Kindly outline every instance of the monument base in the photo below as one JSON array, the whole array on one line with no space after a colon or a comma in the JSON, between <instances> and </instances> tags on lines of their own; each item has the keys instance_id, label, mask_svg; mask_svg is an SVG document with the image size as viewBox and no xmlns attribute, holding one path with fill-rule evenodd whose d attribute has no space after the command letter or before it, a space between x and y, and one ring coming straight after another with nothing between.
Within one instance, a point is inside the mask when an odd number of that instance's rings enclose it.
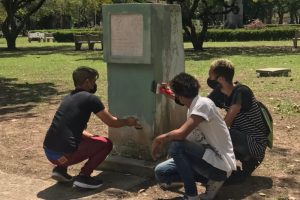
<instances>
[{"instance_id":1,"label":"monument base","mask_svg":"<svg viewBox=\"0 0 300 200\"><path fill-rule=\"evenodd\" d=\"M147 177L151 178L154 177L154 167L162 161L158 161L154 162L129 158L116 155L113 155L108 157L107 156L106 160L97 168L103 171L115 171L120 173L131 174L143 177Z\"/></svg>"}]
</instances>

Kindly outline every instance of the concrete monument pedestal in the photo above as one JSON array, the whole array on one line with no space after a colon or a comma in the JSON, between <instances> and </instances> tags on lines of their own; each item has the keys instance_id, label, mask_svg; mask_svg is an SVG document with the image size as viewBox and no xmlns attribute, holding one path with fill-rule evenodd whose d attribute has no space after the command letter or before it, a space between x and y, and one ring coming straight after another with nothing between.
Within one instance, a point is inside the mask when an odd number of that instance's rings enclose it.
<instances>
[{"instance_id":1,"label":"concrete monument pedestal","mask_svg":"<svg viewBox=\"0 0 300 200\"><path fill-rule=\"evenodd\" d=\"M116 168L119 162L119 171L124 171L124 169L131 173L144 175L149 172L142 173L138 170L130 170L134 166L126 167L128 163L134 163L138 166L152 171L155 163L151 157L151 147L152 141L156 136L169 131L180 126L185 121L186 115L186 108L177 105L171 100L162 95L158 95L151 92L151 86L153 81L160 82L165 82L170 80L179 73L184 71L184 51L182 37L182 27L180 6L176 5L154 4L115 4L113 5L103 5L103 12L104 59L107 63L108 85L108 104L110 112L119 117L124 118L130 116L134 116L138 118L143 128L138 130L132 127L114 128L109 128L109 137L114 143L113 155L118 156L109 156L105 163L101 164L102 169Z\"/></svg>"}]
</instances>

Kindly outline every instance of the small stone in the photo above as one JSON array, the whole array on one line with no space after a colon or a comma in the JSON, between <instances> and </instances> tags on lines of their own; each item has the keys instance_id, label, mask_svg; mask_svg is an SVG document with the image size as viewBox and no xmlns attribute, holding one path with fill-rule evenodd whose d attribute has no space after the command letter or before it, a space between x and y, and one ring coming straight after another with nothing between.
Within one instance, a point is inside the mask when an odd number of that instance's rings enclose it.
<instances>
[{"instance_id":1,"label":"small stone","mask_svg":"<svg viewBox=\"0 0 300 200\"><path fill-rule=\"evenodd\" d=\"M146 192L145 191L145 189L141 189L137 192L140 193Z\"/></svg>"},{"instance_id":2,"label":"small stone","mask_svg":"<svg viewBox=\"0 0 300 200\"><path fill-rule=\"evenodd\" d=\"M261 192L258 194L261 196L266 196L266 194Z\"/></svg>"}]
</instances>

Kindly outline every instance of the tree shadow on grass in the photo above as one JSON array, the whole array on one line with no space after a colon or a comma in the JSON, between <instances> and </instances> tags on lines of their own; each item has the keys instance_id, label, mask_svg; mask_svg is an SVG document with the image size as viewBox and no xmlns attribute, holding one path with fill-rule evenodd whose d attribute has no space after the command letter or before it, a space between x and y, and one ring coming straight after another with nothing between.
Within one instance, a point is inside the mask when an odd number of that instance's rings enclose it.
<instances>
[{"instance_id":1,"label":"tree shadow on grass","mask_svg":"<svg viewBox=\"0 0 300 200\"><path fill-rule=\"evenodd\" d=\"M81 50L79 51L75 51L75 48L69 45L62 45L58 46L52 46L32 47L21 47L17 49L19 50L13 51L7 51L7 50L3 48L1 49L0 47L0 58L4 58L21 57L31 55L39 56L55 54L60 54L74 56L82 54L87 54L89 55L85 59L79 59L82 60L103 60L103 51L99 51L99 49L96 49L93 51L86 49ZM94 53L94 52L98 55L90 55L88 54Z\"/></svg>"},{"instance_id":2,"label":"tree shadow on grass","mask_svg":"<svg viewBox=\"0 0 300 200\"><path fill-rule=\"evenodd\" d=\"M257 46L255 47L211 47L207 48L206 47L204 51L195 51L191 49L189 49L185 50L185 59L188 60L192 60L196 61L201 60L207 60L218 57L230 56L239 55L245 55L249 57L256 57L277 56L296 55L300 55L300 51L292 51L291 47L285 46Z\"/></svg>"},{"instance_id":3,"label":"tree shadow on grass","mask_svg":"<svg viewBox=\"0 0 300 200\"><path fill-rule=\"evenodd\" d=\"M36 106L40 102L53 95L57 95L58 91L55 89L55 85L52 83L16 83L17 79L13 78L8 78L0 77L0 89L1 93L0 100L0 115L1 117L0 121L4 121L12 118L4 115L15 114L14 118L24 117L24 112L27 117L34 117L34 114L28 112Z\"/></svg>"}]
</instances>

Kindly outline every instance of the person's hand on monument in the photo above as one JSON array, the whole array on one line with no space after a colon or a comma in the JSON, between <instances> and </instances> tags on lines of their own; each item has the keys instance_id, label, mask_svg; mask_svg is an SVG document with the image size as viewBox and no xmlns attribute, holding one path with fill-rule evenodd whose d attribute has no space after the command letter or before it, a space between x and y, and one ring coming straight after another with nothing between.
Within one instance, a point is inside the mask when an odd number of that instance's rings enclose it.
<instances>
[{"instance_id":1,"label":"person's hand on monument","mask_svg":"<svg viewBox=\"0 0 300 200\"><path fill-rule=\"evenodd\" d=\"M126 125L129 126L133 126L137 129L142 129L142 127L138 121L139 120L134 117L129 117L127 118L126 119Z\"/></svg>"},{"instance_id":2,"label":"person's hand on monument","mask_svg":"<svg viewBox=\"0 0 300 200\"><path fill-rule=\"evenodd\" d=\"M153 160L156 160L159 156L159 155L161 152L164 146L164 140L165 134L163 134L157 137L153 140L152 145L151 153Z\"/></svg>"}]
</instances>

